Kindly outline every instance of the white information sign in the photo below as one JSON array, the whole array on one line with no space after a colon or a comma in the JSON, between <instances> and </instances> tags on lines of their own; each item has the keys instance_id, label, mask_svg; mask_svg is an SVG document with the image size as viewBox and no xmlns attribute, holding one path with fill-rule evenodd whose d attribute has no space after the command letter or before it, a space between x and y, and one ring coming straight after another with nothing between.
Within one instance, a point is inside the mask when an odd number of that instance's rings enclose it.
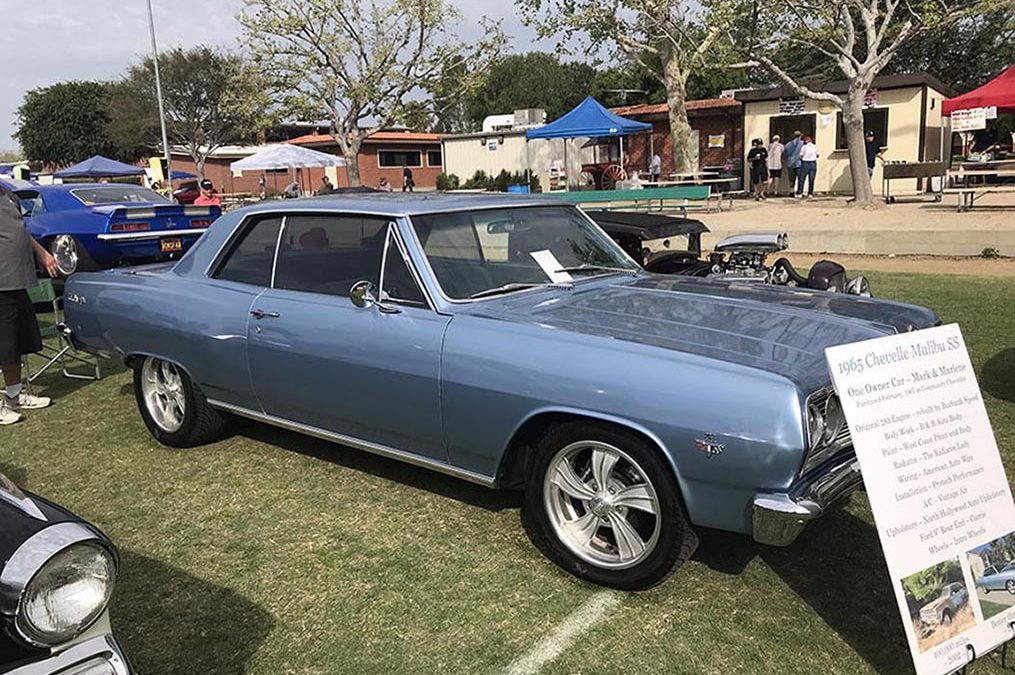
<instances>
[{"instance_id":1,"label":"white information sign","mask_svg":"<svg viewBox=\"0 0 1015 675\"><path fill-rule=\"evenodd\" d=\"M951 115L951 131L958 132L978 130L986 128L987 113L985 108L974 108L970 109L953 111Z\"/></svg>"},{"instance_id":2,"label":"white information sign","mask_svg":"<svg viewBox=\"0 0 1015 675\"><path fill-rule=\"evenodd\" d=\"M1015 573L1002 571L1015 552L1015 504L959 326L949 325L826 349L826 358L849 426L909 644L918 675L949 674L1013 636Z\"/></svg>"}]
</instances>

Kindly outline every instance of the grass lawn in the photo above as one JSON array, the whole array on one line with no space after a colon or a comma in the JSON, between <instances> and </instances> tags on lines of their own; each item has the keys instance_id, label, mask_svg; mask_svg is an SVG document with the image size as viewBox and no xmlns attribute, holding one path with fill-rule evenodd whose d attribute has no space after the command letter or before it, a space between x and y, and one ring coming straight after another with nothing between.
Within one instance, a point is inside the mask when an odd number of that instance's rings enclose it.
<instances>
[{"instance_id":1,"label":"grass lawn","mask_svg":"<svg viewBox=\"0 0 1015 675\"><path fill-rule=\"evenodd\" d=\"M985 619L992 617L1009 608L1009 606L1004 604L989 601L980 599L979 601L980 607Z\"/></svg>"},{"instance_id":2,"label":"grass lawn","mask_svg":"<svg viewBox=\"0 0 1015 675\"><path fill-rule=\"evenodd\" d=\"M562 574L532 547L520 523L518 496L490 491L451 478L252 423L236 422L228 439L185 452L159 446L146 431L135 408L129 374L119 368L99 382L83 384L52 376L44 380L57 403L14 427L0 430L0 469L25 487L59 502L102 527L122 548L123 574L112 608L115 628L140 672L148 674L309 673L499 673L601 589ZM789 549L760 548L745 537L705 531L697 555L665 584L649 592L625 595L611 615L543 670L552 673L892 673L913 672L866 497L859 492L840 510L814 525ZM932 306L947 321L962 324L1009 476L1015 469L1015 280L870 274L877 294ZM973 673L1002 673L997 657L987 656Z\"/></svg>"}]
</instances>

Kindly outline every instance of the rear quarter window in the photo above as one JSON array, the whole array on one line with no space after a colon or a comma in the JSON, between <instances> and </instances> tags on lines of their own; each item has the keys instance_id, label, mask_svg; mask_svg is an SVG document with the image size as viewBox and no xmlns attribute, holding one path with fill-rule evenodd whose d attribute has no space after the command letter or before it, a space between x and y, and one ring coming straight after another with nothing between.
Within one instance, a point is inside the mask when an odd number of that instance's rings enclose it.
<instances>
[{"instance_id":1,"label":"rear quarter window","mask_svg":"<svg viewBox=\"0 0 1015 675\"><path fill-rule=\"evenodd\" d=\"M281 215L250 220L242 226L240 232L227 247L226 251L212 276L213 278L264 287L270 286L272 270L282 219Z\"/></svg>"}]
</instances>

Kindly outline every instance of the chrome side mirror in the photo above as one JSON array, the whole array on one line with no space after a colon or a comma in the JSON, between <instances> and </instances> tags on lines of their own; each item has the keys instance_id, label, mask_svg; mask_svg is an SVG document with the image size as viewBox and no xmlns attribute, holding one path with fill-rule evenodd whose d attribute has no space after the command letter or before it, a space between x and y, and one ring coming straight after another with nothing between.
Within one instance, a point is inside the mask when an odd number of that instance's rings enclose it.
<instances>
[{"instance_id":1,"label":"chrome side mirror","mask_svg":"<svg viewBox=\"0 0 1015 675\"><path fill-rule=\"evenodd\" d=\"M376 306L380 312L390 314L400 313L401 309L396 306L388 304L378 299L375 294L376 287L371 281L363 280L355 283L350 289L349 294L350 300L355 307L364 308L368 306Z\"/></svg>"}]
</instances>

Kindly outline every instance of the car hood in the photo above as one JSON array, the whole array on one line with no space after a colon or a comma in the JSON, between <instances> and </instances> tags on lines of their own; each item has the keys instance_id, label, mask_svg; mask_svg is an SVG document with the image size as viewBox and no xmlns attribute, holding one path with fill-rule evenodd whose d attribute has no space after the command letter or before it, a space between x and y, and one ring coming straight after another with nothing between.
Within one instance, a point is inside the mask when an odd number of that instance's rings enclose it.
<instances>
[{"instance_id":1,"label":"car hood","mask_svg":"<svg viewBox=\"0 0 1015 675\"><path fill-rule=\"evenodd\" d=\"M473 313L509 321L534 323L546 327L637 343L743 365L783 375L809 391L828 384L824 348L935 325L937 318L933 312L920 307L855 296L745 282L716 281L683 277L643 275L633 278L616 278L579 282L573 291L555 291L549 299L546 293L531 293L473 306Z\"/></svg>"},{"instance_id":2,"label":"car hood","mask_svg":"<svg viewBox=\"0 0 1015 675\"><path fill-rule=\"evenodd\" d=\"M63 522L80 522L79 518L65 509L43 498L28 492L21 492L0 473L0 568L23 542L40 531L55 524Z\"/></svg>"},{"instance_id":3,"label":"car hood","mask_svg":"<svg viewBox=\"0 0 1015 675\"><path fill-rule=\"evenodd\" d=\"M923 606L920 613L935 613L943 607L949 604L949 597L939 597L939 598Z\"/></svg>"}]
</instances>

